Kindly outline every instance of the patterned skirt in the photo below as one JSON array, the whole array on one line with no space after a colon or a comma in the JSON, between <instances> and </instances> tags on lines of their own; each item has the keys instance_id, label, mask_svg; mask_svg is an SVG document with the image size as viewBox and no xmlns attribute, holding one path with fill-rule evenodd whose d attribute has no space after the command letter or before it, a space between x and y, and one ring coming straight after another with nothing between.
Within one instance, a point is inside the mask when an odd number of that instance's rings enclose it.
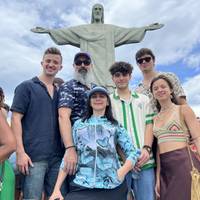
<instances>
[{"instance_id":1,"label":"patterned skirt","mask_svg":"<svg viewBox=\"0 0 200 200\"><path fill-rule=\"evenodd\" d=\"M187 148L188 147L160 154L160 162L161 166L160 179L160 193L161 197L160 200L190 200L191 198L191 177L190 172L192 167ZM200 172L200 163L192 151L191 153L192 157L195 166Z\"/></svg>"}]
</instances>

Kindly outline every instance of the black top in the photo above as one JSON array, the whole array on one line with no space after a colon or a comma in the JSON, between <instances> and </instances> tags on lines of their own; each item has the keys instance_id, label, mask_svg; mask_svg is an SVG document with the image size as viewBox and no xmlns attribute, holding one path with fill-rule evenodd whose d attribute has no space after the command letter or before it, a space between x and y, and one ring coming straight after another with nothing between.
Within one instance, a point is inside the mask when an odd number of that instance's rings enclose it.
<instances>
[{"instance_id":1,"label":"black top","mask_svg":"<svg viewBox=\"0 0 200 200\"><path fill-rule=\"evenodd\" d=\"M39 161L48 159L54 156L59 156L59 157L63 155L63 150L61 146L61 139L59 131L58 120L58 110L57 112L58 94L56 88L54 88L54 94L52 99L50 96L45 85L36 77L35 77L30 80L22 82L21 84L16 87L13 102L11 107L11 111L17 112L23 114L22 123L22 132L23 144L26 152L30 157L34 161Z\"/></svg>"}]
</instances>

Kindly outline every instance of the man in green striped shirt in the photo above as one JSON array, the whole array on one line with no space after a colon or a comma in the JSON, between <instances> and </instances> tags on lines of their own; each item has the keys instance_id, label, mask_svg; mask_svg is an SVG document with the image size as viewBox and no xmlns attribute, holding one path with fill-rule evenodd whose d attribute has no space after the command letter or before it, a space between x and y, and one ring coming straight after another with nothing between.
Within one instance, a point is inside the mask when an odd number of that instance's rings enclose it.
<instances>
[{"instance_id":1,"label":"man in green striped shirt","mask_svg":"<svg viewBox=\"0 0 200 200\"><path fill-rule=\"evenodd\" d=\"M132 141L134 145L141 149L141 155L137 163L136 172L133 172L131 177L128 178L129 186L133 190L134 194L136 200L154 200L154 192L155 178L154 171L155 163L151 152L151 148L153 139L152 125L153 121L153 112L150 103L149 98L145 95L134 92L129 89L129 81L131 80L131 76L133 68L129 63L123 62L116 62L111 66L110 71L112 79L116 86L116 89L113 94L110 95L114 114L116 118L127 130L131 137Z\"/></svg>"}]
</instances>

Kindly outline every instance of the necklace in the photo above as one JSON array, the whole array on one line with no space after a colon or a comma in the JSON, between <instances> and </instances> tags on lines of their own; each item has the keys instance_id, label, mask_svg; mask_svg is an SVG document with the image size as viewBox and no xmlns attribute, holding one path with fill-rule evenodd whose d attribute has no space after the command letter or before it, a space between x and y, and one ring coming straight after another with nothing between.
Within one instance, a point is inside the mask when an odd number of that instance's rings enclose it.
<instances>
[{"instance_id":1,"label":"necklace","mask_svg":"<svg viewBox=\"0 0 200 200\"><path fill-rule=\"evenodd\" d=\"M172 109L173 108L175 104L173 102L171 105L161 108L160 112L158 113L163 113L167 111Z\"/></svg>"},{"instance_id":2,"label":"necklace","mask_svg":"<svg viewBox=\"0 0 200 200\"><path fill-rule=\"evenodd\" d=\"M168 117L170 113L171 115L171 111L174 107L175 105L173 102L171 105L160 110L161 111L157 114L157 118L161 121L165 121Z\"/></svg>"}]
</instances>

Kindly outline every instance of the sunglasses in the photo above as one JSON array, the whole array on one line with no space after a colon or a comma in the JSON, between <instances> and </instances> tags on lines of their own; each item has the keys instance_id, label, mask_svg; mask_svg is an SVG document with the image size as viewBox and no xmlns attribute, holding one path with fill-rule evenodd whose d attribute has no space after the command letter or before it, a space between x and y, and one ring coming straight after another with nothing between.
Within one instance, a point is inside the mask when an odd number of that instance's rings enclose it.
<instances>
[{"instance_id":1,"label":"sunglasses","mask_svg":"<svg viewBox=\"0 0 200 200\"><path fill-rule=\"evenodd\" d=\"M137 59L137 63L142 64L145 60L146 63L150 62L152 58L150 57L143 57L145 58L141 58Z\"/></svg>"},{"instance_id":2,"label":"sunglasses","mask_svg":"<svg viewBox=\"0 0 200 200\"><path fill-rule=\"evenodd\" d=\"M91 61L89 60L77 60L73 63L75 63L75 65L80 66L83 64L86 66L90 65L91 63Z\"/></svg>"}]
</instances>

